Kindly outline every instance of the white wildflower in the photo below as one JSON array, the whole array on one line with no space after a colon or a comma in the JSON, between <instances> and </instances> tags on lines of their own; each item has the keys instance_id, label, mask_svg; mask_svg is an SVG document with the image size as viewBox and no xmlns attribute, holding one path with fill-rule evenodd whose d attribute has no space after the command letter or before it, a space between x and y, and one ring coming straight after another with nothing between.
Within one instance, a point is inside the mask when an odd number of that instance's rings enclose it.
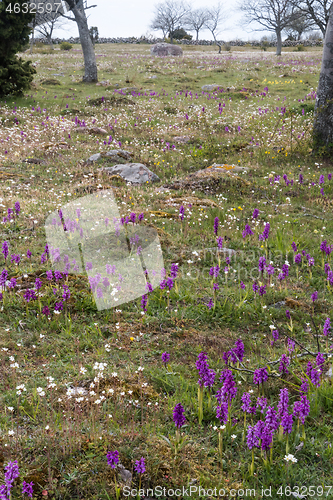
<instances>
[{"instance_id":1,"label":"white wildflower","mask_svg":"<svg viewBox=\"0 0 333 500\"><path fill-rule=\"evenodd\" d=\"M293 456L295 455L289 454L287 455L285 455L284 460L288 461L286 462L292 461L290 462L296 463L297 461L297 459Z\"/></svg>"}]
</instances>

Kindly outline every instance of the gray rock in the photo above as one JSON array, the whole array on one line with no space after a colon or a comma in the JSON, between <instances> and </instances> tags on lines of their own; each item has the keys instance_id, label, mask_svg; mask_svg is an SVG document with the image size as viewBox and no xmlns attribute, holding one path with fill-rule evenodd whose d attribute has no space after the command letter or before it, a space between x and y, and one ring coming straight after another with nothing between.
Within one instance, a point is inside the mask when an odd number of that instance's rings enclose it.
<instances>
[{"instance_id":1,"label":"gray rock","mask_svg":"<svg viewBox=\"0 0 333 500\"><path fill-rule=\"evenodd\" d=\"M120 87L119 92L123 92L130 93L134 91L135 92L137 92L139 89L136 87L124 87L126 88L121 88Z\"/></svg>"},{"instance_id":2,"label":"gray rock","mask_svg":"<svg viewBox=\"0 0 333 500\"><path fill-rule=\"evenodd\" d=\"M125 181L130 182L136 184L145 184L148 182L152 182L159 181L159 177L144 165L140 163L127 163L108 167L104 167L102 170L106 172L110 175L120 175Z\"/></svg>"},{"instance_id":3,"label":"gray rock","mask_svg":"<svg viewBox=\"0 0 333 500\"><path fill-rule=\"evenodd\" d=\"M178 137L174 137L174 140L179 143L183 143L184 144L190 141L190 137L186 136L176 136Z\"/></svg>"},{"instance_id":4,"label":"gray rock","mask_svg":"<svg viewBox=\"0 0 333 500\"><path fill-rule=\"evenodd\" d=\"M170 44L164 43L157 43L152 46L150 50L151 54L152 55L161 57L162 56L181 56L183 55L183 51L181 47L177 45Z\"/></svg>"},{"instance_id":5,"label":"gray rock","mask_svg":"<svg viewBox=\"0 0 333 500\"><path fill-rule=\"evenodd\" d=\"M32 158L28 158L24 160L21 161L23 162L35 164L40 164L44 161L42 159Z\"/></svg>"},{"instance_id":6,"label":"gray rock","mask_svg":"<svg viewBox=\"0 0 333 500\"><path fill-rule=\"evenodd\" d=\"M95 154L91 156L88 160L88 163L92 163L97 161L103 158L107 159L107 160L115 163L120 162L122 162L122 160L127 160L127 161L131 159L131 153L125 150L120 149L118 150L112 150L108 151L105 155L100 153Z\"/></svg>"},{"instance_id":7,"label":"gray rock","mask_svg":"<svg viewBox=\"0 0 333 500\"><path fill-rule=\"evenodd\" d=\"M125 468L122 464L118 464L118 466L120 474L121 479L126 485L130 485L131 484L132 476L131 472Z\"/></svg>"},{"instance_id":8,"label":"gray rock","mask_svg":"<svg viewBox=\"0 0 333 500\"><path fill-rule=\"evenodd\" d=\"M126 160L130 160L132 155L131 154L130 152L121 149L119 150L111 150L106 153L105 157L107 157L110 161L114 161L116 162L120 160L122 158Z\"/></svg>"},{"instance_id":9,"label":"gray rock","mask_svg":"<svg viewBox=\"0 0 333 500\"><path fill-rule=\"evenodd\" d=\"M93 154L90 158L89 156L88 162L91 163L98 161L101 157L102 157L100 153L96 153L98 154Z\"/></svg>"},{"instance_id":10,"label":"gray rock","mask_svg":"<svg viewBox=\"0 0 333 500\"><path fill-rule=\"evenodd\" d=\"M219 87L219 85L217 84L206 84L208 85L204 85L200 88L204 91L213 91L218 89Z\"/></svg>"},{"instance_id":11,"label":"gray rock","mask_svg":"<svg viewBox=\"0 0 333 500\"><path fill-rule=\"evenodd\" d=\"M279 309L280 309L280 308L285 306L285 301L280 301L278 302L273 304L267 307L269 307L269 308L273 307Z\"/></svg>"}]
</instances>

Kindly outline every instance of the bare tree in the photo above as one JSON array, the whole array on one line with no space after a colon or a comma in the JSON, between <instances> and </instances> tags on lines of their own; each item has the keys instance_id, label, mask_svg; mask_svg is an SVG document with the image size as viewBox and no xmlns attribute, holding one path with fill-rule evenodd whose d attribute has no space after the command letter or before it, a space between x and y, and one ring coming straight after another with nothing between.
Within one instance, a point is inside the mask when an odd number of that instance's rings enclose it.
<instances>
[{"instance_id":1,"label":"bare tree","mask_svg":"<svg viewBox=\"0 0 333 500\"><path fill-rule=\"evenodd\" d=\"M61 15L69 20L76 22L78 27L79 35L83 53L84 61L85 73L83 78L83 82L98 82L97 73L97 67L94 49L91 39L89 31L86 13L85 11L90 8L96 7L97 5L87 6L87 0L66 0L65 3L68 11L72 13L74 17L67 16L63 14ZM47 2L49 0L43 0Z\"/></svg>"},{"instance_id":2,"label":"bare tree","mask_svg":"<svg viewBox=\"0 0 333 500\"><path fill-rule=\"evenodd\" d=\"M267 30L275 32L277 40L277 44L276 55L281 55L282 43L282 32L290 23L294 18L294 14L295 8L291 0L242 0L239 6L240 11L244 13L244 21L248 24L255 22L259 24ZM256 31L261 31L261 29L256 29Z\"/></svg>"},{"instance_id":3,"label":"bare tree","mask_svg":"<svg viewBox=\"0 0 333 500\"><path fill-rule=\"evenodd\" d=\"M311 30L314 26L315 22L302 11L298 10L295 11L293 19L291 19L290 23L285 30L288 35L299 41L304 33Z\"/></svg>"},{"instance_id":4,"label":"bare tree","mask_svg":"<svg viewBox=\"0 0 333 500\"><path fill-rule=\"evenodd\" d=\"M295 5L308 19L312 19L315 25L321 30L323 38L325 37L326 30L328 23L330 7L332 4L332 0L293 0Z\"/></svg>"},{"instance_id":5,"label":"bare tree","mask_svg":"<svg viewBox=\"0 0 333 500\"><path fill-rule=\"evenodd\" d=\"M162 31L164 42L167 36L168 30L168 29L166 26L166 24L163 15L160 13L156 13L156 15L150 26L151 29L153 30Z\"/></svg>"},{"instance_id":6,"label":"bare tree","mask_svg":"<svg viewBox=\"0 0 333 500\"><path fill-rule=\"evenodd\" d=\"M32 11L34 9L36 13L33 21L29 25L32 29L32 36L31 41L30 52L31 54L34 42L34 35L35 31L40 34L47 39L47 40L53 50L52 35L53 31L56 26L59 27L64 23L60 21L60 17L64 12L62 4L60 0L49 0L37 3L38 5L31 0L30 1Z\"/></svg>"},{"instance_id":7,"label":"bare tree","mask_svg":"<svg viewBox=\"0 0 333 500\"><path fill-rule=\"evenodd\" d=\"M220 32L219 28L222 22L223 21L227 20L228 16L226 12L224 11L222 6L220 2L215 6L208 9L208 16L203 26L210 31L216 44L219 48L219 54L221 51L221 45L217 41L217 36Z\"/></svg>"},{"instance_id":8,"label":"bare tree","mask_svg":"<svg viewBox=\"0 0 333 500\"><path fill-rule=\"evenodd\" d=\"M165 2L158 4L155 8L155 16L150 26L151 29L156 30L162 30L165 39L165 34L169 34L170 38L170 42L173 43L173 33L176 29L186 17L189 13L191 9L189 4L183 0L179 1L171 0L166 0Z\"/></svg>"},{"instance_id":9,"label":"bare tree","mask_svg":"<svg viewBox=\"0 0 333 500\"><path fill-rule=\"evenodd\" d=\"M35 31L41 35L46 38L52 50L53 48L52 36L54 29L62 29L67 22L67 21L60 15L64 13L63 7L60 1L54 0L49 0L44 4L45 10L40 8L40 12L37 11L35 19L34 18Z\"/></svg>"},{"instance_id":10,"label":"bare tree","mask_svg":"<svg viewBox=\"0 0 333 500\"><path fill-rule=\"evenodd\" d=\"M329 18L324 43L321 69L315 106L313 134L314 138L314 149L317 150L323 146L327 149L325 150L332 155L333 149L333 62L333 4L332 4L329 11Z\"/></svg>"},{"instance_id":11,"label":"bare tree","mask_svg":"<svg viewBox=\"0 0 333 500\"><path fill-rule=\"evenodd\" d=\"M205 25L209 18L209 13L207 8L200 8L190 11L190 12L186 18L185 23L186 28L190 31L195 31L196 33L196 41L198 41L199 37L199 32Z\"/></svg>"}]
</instances>

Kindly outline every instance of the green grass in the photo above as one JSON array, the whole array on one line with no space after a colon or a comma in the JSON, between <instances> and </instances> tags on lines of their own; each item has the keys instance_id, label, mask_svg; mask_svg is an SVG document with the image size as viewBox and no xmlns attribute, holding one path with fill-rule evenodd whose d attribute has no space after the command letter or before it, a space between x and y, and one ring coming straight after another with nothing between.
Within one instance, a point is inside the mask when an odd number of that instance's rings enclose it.
<instances>
[{"instance_id":1,"label":"green grass","mask_svg":"<svg viewBox=\"0 0 333 500\"><path fill-rule=\"evenodd\" d=\"M1 240L9 242L9 257L0 263L22 288L33 288L37 275L43 281L41 304L53 311L50 320L40 315L38 301L26 303L18 289L4 292L0 329L1 376L0 465L17 458L21 472L12 498L20 498L20 481L34 481L35 498L43 498L43 489L54 499L115 499L114 473L106 462L106 451L118 449L122 465L133 474L131 488L138 489L140 476L132 470L136 460L144 456L147 470L141 483L144 488L198 487L224 489L228 499L231 489L255 488L257 499L265 498L261 490L272 487L272 498L282 498L277 489L329 485L332 479L332 384L323 379L319 390L311 384L308 397L312 408L305 422L306 440L295 424L289 438L289 452L299 460L286 466L286 438L274 438L272 463L264 461L259 449L255 449L254 476L249 471L253 455L242 440L244 415L240 408L242 393L252 388L253 405L259 389L253 384L253 370L269 365L271 375L263 388L268 404L277 405L281 388L289 388L291 405L299 398L297 390L311 356L295 358L287 374L276 378L279 357L287 351L284 339L289 335L311 352L319 352L312 318L319 329L320 352L327 352L321 329L332 308L332 291L327 285L319 245L326 238L331 245L332 208L331 160L313 156L311 131L314 99L306 96L317 87L322 51L316 48L298 54L286 49L279 59L269 51L235 49L218 55L215 47L184 47L184 58L151 59L148 45L96 45L100 85L81 83L83 58L79 51L44 53L38 48L31 57L38 67L33 89L23 97L9 97L0 103L0 161L2 217L20 200L21 212L15 222L2 223ZM140 298L112 310L98 311L86 275L68 275L70 294L66 313L54 314L54 306L63 292L61 280L56 298L45 274L52 264L40 262L46 241L44 225L47 215L75 199L102 188L113 189L122 217L132 212L145 214L144 224L158 229L167 274L172 263L179 263L179 275L169 296L157 287L149 296L147 313L141 314ZM86 163L91 154L119 147L119 140L123 149L132 152L134 161L144 163L160 177L160 183L138 187L128 185L101 172L99 164ZM222 385L218 381L225 364L222 357L240 337L245 344L244 372L232 367L238 393L231 407L232 418L223 434L223 459L219 456L215 395ZM236 179L226 176L202 185L190 182L176 189L162 187L217 162L249 168ZM198 422L198 373L194 364L200 351L207 352L210 367L218 373L210 402L207 389L204 395L202 424ZM181 432L189 439L175 457L172 443L176 432L171 412L177 403L183 404L187 421ZM213 227L216 216L220 221L218 235L224 237L223 246L237 251L228 265L217 251ZM258 276L258 259L262 255L276 267L272 288L266 276ZM316 260L311 274L305 257L297 272L291 242ZM76 133L75 118L108 131L103 135ZM215 309L206 306L214 296L209 268L221 265ZM113 90L131 86L148 95L119 97ZM201 87L214 82L226 90L216 98L213 92L202 94ZM290 264L288 277L280 282L278 273L287 258ZM266 245L257 238L269 221L271 231ZM263 297L254 296L253 282L268 286ZM69 388L84 388L79 400L65 396ZM271 324L278 327L281 337L272 348ZM97 382L95 362L108 364ZM12 254L24 254L19 265L8 262ZM170 363L165 368L160 358L163 352L171 353ZM45 78L56 78L62 84L54 86L41 83ZM245 239L241 235L247 223L255 234ZM285 310L290 309L294 328L291 335ZM325 175L324 197L318 184L320 175ZM260 209L257 226L251 216L255 207ZM15 387L24 383L27 391L18 396ZM181 225L178 215L182 203L186 217ZM175 140L180 135L191 139L183 145ZM314 498L324 497L329 490L317 490ZM314 306L310 295L316 290L320 295ZM42 387L47 395L38 397L37 387ZM10 367L12 355L20 368ZM31 262L25 257L28 247L32 253ZM21 162L36 157L41 163ZM305 177L303 186L298 181L300 172ZM285 185L284 173L294 184ZM50 375L57 387L48 387ZM125 487L118 470L118 485ZM268 179L279 175L276 185ZM191 498L200 498L193 488ZM150 215L159 210L166 216ZM258 410L253 423L261 417ZM331 366L327 360L324 372Z\"/></svg>"}]
</instances>

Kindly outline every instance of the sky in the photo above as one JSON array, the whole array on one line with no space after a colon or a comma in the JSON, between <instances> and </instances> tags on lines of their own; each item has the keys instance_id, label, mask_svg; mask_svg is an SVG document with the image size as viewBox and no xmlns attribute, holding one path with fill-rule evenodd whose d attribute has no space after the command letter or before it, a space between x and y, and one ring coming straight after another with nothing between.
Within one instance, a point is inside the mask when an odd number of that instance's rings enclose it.
<instances>
[{"instance_id":1,"label":"sky","mask_svg":"<svg viewBox=\"0 0 333 500\"><path fill-rule=\"evenodd\" d=\"M139 37L142 35L151 34L155 36L162 37L162 32L152 31L149 26L154 16L154 8L157 3L161 3L157 0L124 0L120 1L112 0L88 0L88 6L93 5L97 6L87 10L88 22L89 27L94 26L98 27L100 37L128 37L132 36ZM246 40L259 39L268 32L254 31L244 27L241 22L242 15L238 12L227 7L229 5L235 6L236 2L235 0L221 3L225 6L225 11L229 10L229 15L225 22L221 24L220 34L217 38L225 41L237 39ZM53 36L66 39L72 36L74 37L78 36L78 31L76 23L72 21L67 21L67 24L61 29L56 29ZM217 4L217 0L193 0L189 3L195 8L204 7L202 6L211 7ZM212 36L209 31L201 31L199 34L199 39L213 40ZM194 36L196 33L190 33Z\"/></svg>"}]
</instances>

